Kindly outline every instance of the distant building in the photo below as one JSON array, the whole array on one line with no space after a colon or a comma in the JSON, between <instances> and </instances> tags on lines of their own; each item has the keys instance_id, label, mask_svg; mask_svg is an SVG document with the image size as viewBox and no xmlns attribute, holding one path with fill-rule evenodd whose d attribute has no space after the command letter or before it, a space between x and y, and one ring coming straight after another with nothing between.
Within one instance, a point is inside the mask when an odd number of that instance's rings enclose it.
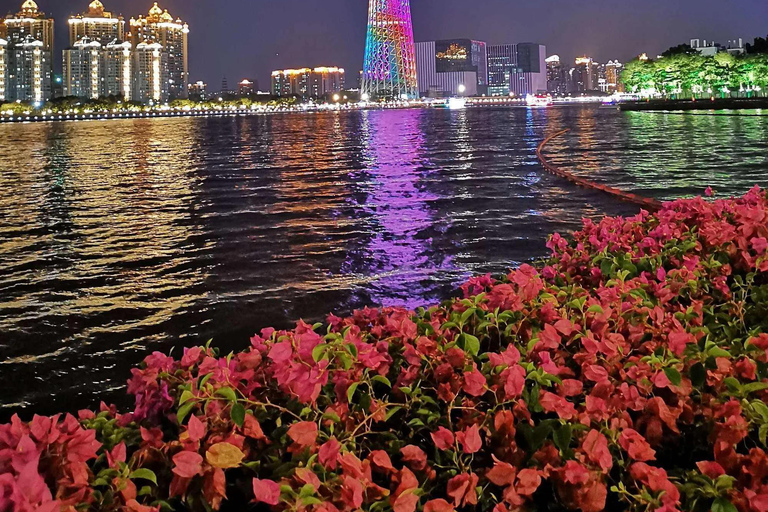
<instances>
[{"instance_id":1,"label":"distant building","mask_svg":"<svg viewBox=\"0 0 768 512\"><path fill-rule=\"evenodd\" d=\"M87 12L70 17L68 21L69 27L69 43L70 47L74 47L76 43L84 37L87 37L94 41L98 41L103 47L115 40L120 41L125 41L125 21L122 16L113 16L111 12L105 11L104 6L100 0L93 0L89 5Z\"/></svg>"},{"instance_id":2,"label":"distant building","mask_svg":"<svg viewBox=\"0 0 768 512\"><path fill-rule=\"evenodd\" d=\"M536 43L521 43L517 45L517 67L516 72L512 74L510 85L510 92L520 96L524 96L528 94L534 94L547 91L546 47Z\"/></svg>"},{"instance_id":3,"label":"distant building","mask_svg":"<svg viewBox=\"0 0 768 512\"><path fill-rule=\"evenodd\" d=\"M502 45L490 45L487 47L488 59L488 95L493 96L506 96L510 94L510 84L513 74L517 68L517 52L516 45L512 44L506 44Z\"/></svg>"},{"instance_id":4,"label":"distant building","mask_svg":"<svg viewBox=\"0 0 768 512\"><path fill-rule=\"evenodd\" d=\"M146 18L140 15L137 19L131 18L130 23L130 39L135 50L142 44L151 44L156 43L161 45L161 53L165 54L163 58L166 63L167 72L163 73L166 77L167 83L163 85L162 89L167 90L169 99L185 98L188 93L189 72L188 63L188 40L189 28L187 24L180 19L174 19L167 10L162 10L155 1Z\"/></svg>"},{"instance_id":5,"label":"distant building","mask_svg":"<svg viewBox=\"0 0 768 512\"><path fill-rule=\"evenodd\" d=\"M8 77L8 63L7 40L0 38L0 103L6 100Z\"/></svg>"},{"instance_id":6,"label":"distant building","mask_svg":"<svg viewBox=\"0 0 768 512\"><path fill-rule=\"evenodd\" d=\"M190 100L197 101L205 101L207 98L207 84L202 81L198 81L189 85L188 88L189 92L188 96Z\"/></svg>"},{"instance_id":7,"label":"distant building","mask_svg":"<svg viewBox=\"0 0 768 512\"><path fill-rule=\"evenodd\" d=\"M149 103L161 103L169 100L169 67L168 54L160 43L149 43L145 42L137 45L134 51L134 64L133 99L140 102Z\"/></svg>"},{"instance_id":8,"label":"distant building","mask_svg":"<svg viewBox=\"0 0 768 512\"><path fill-rule=\"evenodd\" d=\"M734 40L729 40L725 46L717 42L698 39L690 39L690 46L704 56L713 56L721 52L727 52L733 55L741 55L746 53L742 37Z\"/></svg>"},{"instance_id":9,"label":"distant building","mask_svg":"<svg viewBox=\"0 0 768 512\"><path fill-rule=\"evenodd\" d=\"M253 95L258 88L253 80L243 79L238 85L238 95L241 97L249 97Z\"/></svg>"},{"instance_id":10,"label":"distant building","mask_svg":"<svg viewBox=\"0 0 768 512\"><path fill-rule=\"evenodd\" d=\"M134 57L130 42L126 41L120 41L114 40L102 48L101 77L100 96L110 96L121 97L128 100L133 99L133 83Z\"/></svg>"},{"instance_id":11,"label":"distant building","mask_svg":"<svg viewBox=\"0 0 768 512\"><path fill-rule=\"evenodd\" d=\"M621 80L621 76L623 71L623 64L617 60L615 61L609 61L605 66L605 72L607 87L607 92L611 93L620 92L624 92L624 86Z\"/></svg>"},{"instance_id":12,"label":"distant building","mask_svg":"<svg viewBox=\"0 0 768 512\"><path fill-rule=\"evenodd\" d=\"M589 91L593 91L597 90L599 86L598 79L598 72L597 65L592 58L584 56L575 59L575 66L569 72L569 82L568 93L583 93Z\"/></svg>"},{"instance_id":13,"label":"distant building","mask_svg":"<svg viewBox=\"0 0 768 512\"><path fill-rule=\"evenodd\" d=\"M96 99L100 97L102 47L101 43L88 37L84 36L71 47L63 50L64 88L64 95L92 99Z\"/></svg>"},{"instance_id":14,"label":"distant building","mask_svg":"<svg viewBox=\"0 0 768 512\"><path fill-rule=\"evenodd\" d=\"M344 82L345 69L336 67L318 67L313 69L307 68L279 70L273 71L271 77L272 83L271 91L274 96L296 96L304 98L320 98L330 94L342 91L344 87Z\"/></svg>"},{"instance_id":15,"label":"distant building","mask_svg":"<svg viewBox=\"0 0 768 512\"><path fill-rule=\"evenodd\" d=\"M416 43L416 59L417 79L420 95L433 97L456 96L476 96L488 94L488 56L486 43L468 39L453 39Z\"/></svg>"},{"instance_id":16,"label":"distant building","mask_svg":"<svg viewBox=\"0 0 768 512\"><path fill-rule=\"evenodd\" d=\"M52 97L53 81L54 19L46 17L33 0L26 0L17 14L7 16L4 20L6 48L7 78L5 86L5 101L16 101L45 102Z\"/></svg>"},{"instance_id":17,"label":"distant building","mask_svg":"<svg viewBox=\"0 0 768 512\"><path fill-rule=\"evenodd\" d=\"M546 59L547 75L547 89L551 94L564 95L568 92L567 87L567 71L562 65L559 55L552 55Z\"/></svg>"}]
</instances>

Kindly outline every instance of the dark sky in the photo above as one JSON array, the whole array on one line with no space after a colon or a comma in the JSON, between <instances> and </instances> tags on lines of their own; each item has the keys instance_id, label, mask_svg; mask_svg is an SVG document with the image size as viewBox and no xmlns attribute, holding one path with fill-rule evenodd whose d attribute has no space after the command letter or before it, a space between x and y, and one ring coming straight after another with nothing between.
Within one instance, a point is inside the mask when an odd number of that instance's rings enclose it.
<instances>
[{"instance_id":1,"label":"dark sky","mask_svg":"<svg viewBox=\"0 0 768 512\"><path fill-rule=\"evenodd\" d=\"M599 60L618 59L625 61L642 52L657 54L670 46L685 42L694 37L721 41L741 37L747 40L768 34L768 0L757 0L411 0L416 40L468 37L494 43L537 42L547 45L549 54L556 53L569 60L580 54L588 54ZM207 81L211 90L218 89L224 74L231 85L246 76L258 78L262 90L268 87L270 70L279 68L326 65L345 66L351 79L362 66L367 5L367 0L162 0L159 5L190 24L190 79ZM40 8L56 18L58 51L67 45L66 19L70 14L87 10L88 0L37 0ZM150 0L102 0L106 8L129 18L148 11L152 4ZM0 12L18 11L22 0L0 0Z\"/></svg>"}]
</instances>

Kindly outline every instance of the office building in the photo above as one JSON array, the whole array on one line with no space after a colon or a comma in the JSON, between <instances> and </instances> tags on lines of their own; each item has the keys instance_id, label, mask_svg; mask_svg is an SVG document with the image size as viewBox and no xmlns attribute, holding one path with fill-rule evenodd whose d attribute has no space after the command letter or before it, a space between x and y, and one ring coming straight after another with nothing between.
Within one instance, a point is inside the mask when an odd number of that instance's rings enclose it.
<instances>
[{"instance_id":1,"label":"office building","mask_svg":"<svg viewBox=\"0 0 768 512\"><path fill-rule=\"evenodd\" d=\"M133 100L145 103L160 103L168 101L170 93L169 89L170 83L169 78L169 61L168 54L160 43L141 42L134 49Z\"/></svg>"},{"instance_id":2,"label":"office building","mask_svg":"<svg viewBox=\"0 0 768 512\"><path fill-rule=\"evenodd\" d=\"M467 39L454 39L416 43L416 58L417 80L420 96L435 97L458 96L478 96L488 94L488 56L486 43Z\"/></svg>"},{"instance_id":3,"label":"office building","mask_svg":"<svg viewBox=\"0 0 768 512\"><path fill-rule=\"evenodd\" d=\"M69 43L70 47L74 47L76 43L84 37L88 37L93 41L98 41L103 47L116 40L121 41L125 40L125 22L122 16L114 16L111 12L105 11L104 6L100 0L94 0L88 5L88 10L84 13L70 17L68 21L69 29Z\"/></svg>"},{"instance_id":4,"label":"office building","mask_svg":"<svg viewBox=\"0 0 768 512\"><path fill-rule=\"evenodd\" d=\"M520 43L516 45L517 51L517 67L516 72L512 74L510 85L510 92L518 96L523 96L547 91L546 47L536 43Z\"/></svg>"},{"instance_id":5,"label":"office building","mask_svg":"<svg viewBox=\"0 0 768 512\"><path fill-rule=\"evenodd\" d=\"M510 85L512 74L516 72L517 66L517 52L516 45L512 44L506 44L504 45L491 45L487 46L488 60L488 95L493 96L505 96L510 94Z\"/></svg>"},{"instance_id":6,"label":"office building","mask_svg":"<svg viewBox=\"0 0 768 512\"><path fill-rule=\"evenodd\" d=\"M8 16L4 19L6 48L7 76L5 91L6 101L28 101L36 103L47 101L52 97L53 81L54 20L45 16L33 0L26 0L17 14Z\"/></svg>"},{"instance_id":7,"label":"office building","mask_svg":"<svg viewBox=\"0 0 768 512\"><path fill-rule=\"evenodd\" d=\"M162 86L162 90L167 90L170 99L183 98L187 97L189 77L188 60L188 40L189 26L179 18L174 19L168 11L160 8L156 2L146 17L140 15L137 19L131 18L130 23L130 39L135 50L142 44L149 45L156 43L161 45L161 53L166 54L163 58L166 62L167 71L166 76L167 83ZM148 46L144 46L142 51L146 52Z\"/></svg>"},{"instance_id":8,"label":"office building","mask_svg":"<svg viewBox=\"0 0 768 512\"><path fill-rule=\"evenodd\" d=\"M318 67L313 69L307 68L279 70L273 71L271 77L272 82L271 93L276 96L297 96L303 98L322 98L329 94L339 92L344 89L344 81L345 69L336 67Z\"/></svg>"},{"instance_id":9,"label":"office building","mask_svg":"<svg viewBox=\"0 0 768 512\"><path fill-rule=\"evenodd\" d=\"M547 71L547 89L551 94L560 95L565 95L567 92L567 70L564 68L558 55L552 55L545 60Z\"/></svg>"}]
</instances>

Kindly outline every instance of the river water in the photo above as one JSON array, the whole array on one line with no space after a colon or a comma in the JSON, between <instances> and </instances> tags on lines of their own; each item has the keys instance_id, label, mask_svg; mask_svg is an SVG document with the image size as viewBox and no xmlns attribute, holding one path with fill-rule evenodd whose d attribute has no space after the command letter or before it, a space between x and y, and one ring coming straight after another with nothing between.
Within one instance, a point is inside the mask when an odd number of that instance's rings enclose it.
<instances>
[{"instance_id":1,"label":"river water","mask_svg":"<svg viewBox=\"0 0 768 512\"><path fill-rule=\"evenodd\" d=\"M600 182L663 200L700 193L710 184L722 195L741 194L756 183L768 186L768 119L751 112L733 115L625 113L596 107L571 107L542 110L500 109L375 111L220 118L183 118L0 125L0 419L14 412L72 410L107 400L126 405L122 388L132 366L151 351L205 343L209 338L226 351L246 346L250 335L266 326L289 327L296 319L318 320L331 311L341 315L364 305L427 305L448 297L470 274L496 273L544 255L547 234L575 230L584 216L631 214L638 210L601 193L580 189L545 172L536 159L535 149L545 136L568 127L572 132L553 141L548 151L553 161Z\"/></svg>"}]
</instances>

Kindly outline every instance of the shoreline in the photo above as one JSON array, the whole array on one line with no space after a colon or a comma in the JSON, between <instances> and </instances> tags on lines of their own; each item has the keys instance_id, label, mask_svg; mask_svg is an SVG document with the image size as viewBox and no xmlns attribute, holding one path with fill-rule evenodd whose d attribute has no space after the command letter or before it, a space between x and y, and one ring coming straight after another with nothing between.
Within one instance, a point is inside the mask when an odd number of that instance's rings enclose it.
<instances>
[{"instance_id":1,"label":"shoreline","mask_svg":"<svg viewBox=\"0 0 768 512\"><path fill-rule=\"evenodd\" d=\"M768 98L740 99L727 98L721 99L706 99L694 100L690 99L680 100L655 100L634 102L620 103L618 108L622 111L662 111L666 112L677 111L723 110L751 110L768 109Z\"/></svg>"}]
</instances>

